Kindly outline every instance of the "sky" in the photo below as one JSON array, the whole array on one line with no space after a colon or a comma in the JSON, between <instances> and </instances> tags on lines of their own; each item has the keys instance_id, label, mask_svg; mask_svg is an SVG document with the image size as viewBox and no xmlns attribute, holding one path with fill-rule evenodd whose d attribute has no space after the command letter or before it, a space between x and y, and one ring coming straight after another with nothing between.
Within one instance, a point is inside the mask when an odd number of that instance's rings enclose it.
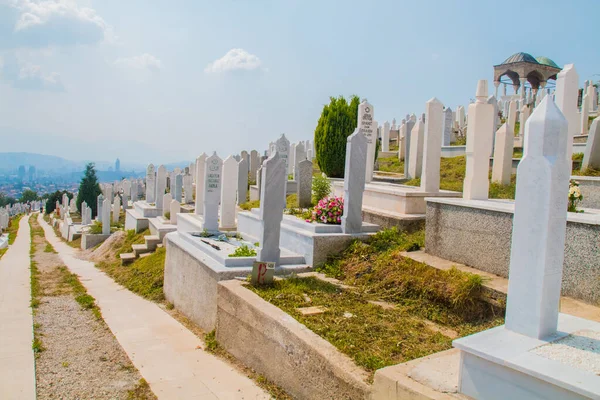
<instances>
[{"instance_id":1,"label":"sky","mask_svg":"<svg viewBox=\"0 0 600 400\"><path fill-rule=\"evenodd\" d=\"M355 94L372 102L377 122L400 120L407 113L423 113L426 101L435 96L447 106L467 105L474 95L478 79L489 79L492 94L493 66L519 51L553 59L560 66L574 62L581 80L600 80L600 51L596 52L599 0L556 1L552 0L504 0L500 9L495 2L476 0L363 1L347 0L108 0L96 1L84 0L0 0L0 152L31 152L54 155L73 160L109 161L119 157L124 167L131 163L167 163L193 159L200 154L216 152L222 157L252 149L263 150L283 132L292 141L311 139L322 109L331 96Z\"/></svg>"}]
</instances>

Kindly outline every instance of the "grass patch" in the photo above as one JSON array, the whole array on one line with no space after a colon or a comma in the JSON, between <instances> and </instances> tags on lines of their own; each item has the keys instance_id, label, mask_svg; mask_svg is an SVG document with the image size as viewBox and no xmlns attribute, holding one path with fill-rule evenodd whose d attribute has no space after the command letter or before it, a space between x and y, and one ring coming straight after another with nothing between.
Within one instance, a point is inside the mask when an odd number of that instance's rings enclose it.
<instances>
[{"instance_id":1,"label":"grass patch","mask_svg":"<svg viewBox=\"0 0 600 400\"><path fill-rule=\"evenodd\" d=\"M367 243L356 241L338 256L331 258L318 269L330 276L340 279L346 284L354 286L357 290L345 290L316 278L292 278L275 282L271 287L250 287L264 299L279 307L352 358L356 363L372 373L377 369L406 361L451 348L452 336L447 332L455 332L460 337L503 324L503 311L480 300L482 281L480 276L462 272L454 268L446 271L436 269L402 256L403 251L416 250L424 244L424 231L408 234L392 228L378 233ZM325 313L308 316L301 315L296 309L308 306L321 306L327 308ZM369 301L383 301L393 304L395 308L385 309Z\"/></svg>"},{"instance_id":2,"label":"grass patch","mask_svg":"<svg viewBox=\"0 0 600 400\"><path fill-rule=\"evenodd\" d=\"M86 288L81 283L76 274L70 272L64 265L58 268L62 276L62 284L70 287L77 303L85 310L91 310L94 315L98 320L102 320L102 318L100 310L95 303L95 298L88 294Z\"/></svg>"},{"instance_id":3,"label":"grass patch","mask_svg":"<svg viewBox=\"0 0 600 400\"><path fill-rule=\"evenodd\" d=\"M134 388L128 391L127 396L127 400L137 400L156 399L156 397L151 390L149 385L145 379L141 378Z\"/></svg>"},{"instance_id":4,"label":"grass patch","mask_svg":"<svg viewBox=\"0 0 600 400\"><path fill-rule=\"evenodd\" d=\"M34 229L33 225L38 225L33 215L31 215L28 222L30 225L30 236L31 240L30 249L30 287L31 295L30 306L34 315L41 302L42 289L40 283L40 272L35 261L34 261L32 256L36 250L36 246L34 242L34 237L39 234L39 229ZM39 332L40 325L33 323L33 330L34 338L32 342L32 349L36 357L38 357L39 353L43 352L45 349L41 340Z\"/></svg>"},{"instance_id":5,"label":"grass patch","mask_svg":"<svg viewBox=\"0 0 600 400\"><path fill-rule=\"evenodd\" d=\"M147 299L158 302L164 300L163 286L164 282L164 266L166 254L166 248L157 248L155 253L143 258L139 258L131 264L127 266L121 266L120 259L110 262L102 262L97 264L97 267L104 271L117 282L133 292ZM128 247L122 246L116 253L116 258L119 254L131 251L131 240L125 240L129 243Z\"/></svg>"},{"instance_id":6,"label":"grass patch","mask_svg":"<svg viewBox=\"0 0 600 400\"><path fill-rule=\"evenodd\" d=\"M440 173L440 189L462 192L466 169L466 156L458 156L449 158L441 158ZM512 174L510 185L502 185L494 182L490 182L489 194L489 198L514 199L516 186L516 175ZM420 186L420 178L414 178L404 183L407 185L416 186ZM490 171L490 181L491 179L491 169Z\"/></svg>"},{"instance_id":7,"label":"grass patch","mask_svg":"<svg viewBox=\"0 0 600 400\"><path fill-rule=\"evenodd\" d=\"M377 159L379 166L379 171L385 172L404 173L404 161L399 159L395 157L379 158Z\"/></svg>"},{"instance_id":8,"label":"grass patch","mask_svg":"<svg viewBox=\"0 0 600 400\"><path fill-rule=\"evenodd\" d=\"M228 257L252 257L257 255L256 249L250 248L246 245L241 245L240 247L236 248L234 252L228 255Z\"/></svg>"},{"instance_id":9,"label":"grass patch","mask_svg":"<svg viewBox=\"0 0 600 400\"><path fill-rule=\"evenodd\" d=\"M46 243L46 245L44 249L44 252L49 253L57 254L57 253L53 247L50 243Z\"/></svg>"},{"instance_id":10,"label":"grass patch","mask_svg":"<svg viewBox=\"0 0 600 400\"><path fill-rule=\"evenodd\" d=\"M576 176L588 176L599 177L600 175L600 170L598 170L591 168L584 168L586 169L581 169L573 170L573 175Z\"/></svg>"},{"instance_id":11,"label":"grass patch","mask_svg":"<svg viewBox=\"0 0 600 400\"><path fill-rule=\"evenodd\" d=\"M259 208L260 206L260 200L253 200L240 204L239 206L242 210L249 211L253 208Z\"/></svg>"},{"instance_id":12,"label":"grass patch","mask_svg":"<svg viewBox=\"0 0 600 400\"><path fill-rule=\"evenodd\" d=\"M286 196L286 205L285 207L289 209L294 208L298 208L298 203L297 194L291 194ZM260 200L252 200L254 201L250 201L240 204L239 207L243 210L248 211L254 208L260 208Z\"/></svg>"}]
</instances>

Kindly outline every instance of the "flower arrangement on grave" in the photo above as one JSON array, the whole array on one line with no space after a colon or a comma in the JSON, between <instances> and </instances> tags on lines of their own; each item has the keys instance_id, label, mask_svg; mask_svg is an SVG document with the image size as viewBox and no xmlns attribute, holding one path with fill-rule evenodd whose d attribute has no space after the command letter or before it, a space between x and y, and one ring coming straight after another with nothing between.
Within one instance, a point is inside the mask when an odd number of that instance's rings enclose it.
<instances>
[{"instance_id":1,"label":"flower arrangement on grave","mask_svg":"<svg viewBox=\"0 0 600 400\"><path fill-rule=\"evenodd\" d=\"M343 214L344 202L343 198L339 197L327 197L320 200L313 210L311 219L305 220L308 222L314 222L329 224L341 224L341 218Z\"/></svg>"},{"instance_id":2,"label":"flower arrangement on grave","mask_svg":"<svg viewBox=\"0 0 600 400\"><path fill-rule=\"evenodd\" d=\"M583 212L582 210L580 211L577 210L577 204L583 200L583 196L580 190L578 181L572 180L570 182L568 201L568 212Z\"/></svg>"}]
</instances>

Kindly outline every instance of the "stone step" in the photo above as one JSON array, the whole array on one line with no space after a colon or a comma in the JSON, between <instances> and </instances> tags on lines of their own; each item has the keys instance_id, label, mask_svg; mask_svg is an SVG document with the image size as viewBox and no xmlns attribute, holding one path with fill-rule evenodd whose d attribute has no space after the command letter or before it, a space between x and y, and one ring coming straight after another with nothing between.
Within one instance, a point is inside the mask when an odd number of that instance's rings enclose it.
<instances>
[{"instance_id":1,"label":"stone step","mask_svg":"<svg viewBox=\"0 0 600 400\"><path fill-rule=\"evenodd\" d=\"M148 249L155 250L157 245L161 243L160 237L157 235L146 235L148 236L144 236L145 242L145 244Z\"/></svg>"},{"instance_id":2,"label":"stone step","mask_svg":"<svg viewBox=\"0 0 600 400\"><path fill-rule=\"evenodd\" d=\"M149 256L155 253L149 252L148 253L144 253L139 255L139 258L144 258Z\"/></svg>"},{"instance_id":3,"label":"stone step","mask_svg":"<svg viewBox=\"0 0 600 400\"><path fill-rule=\"evenodd\" d=\"M119 256L121 260L121 264L124 265L132 263L137 258L135 254L133 253L123 253L119 255Z\"/></svg>"},{"instance_id":4,"label":"stone step","mask_svg":"<svg viewBox=\"0 0 600 400\"><path fill-rule=\"evenodd\" d=\"M133 252L135 255L137 257L142 254L152 252L152 249L150 249L145 245L147 244L133 244L132 247Z\"/></svg>"}]
</instances>

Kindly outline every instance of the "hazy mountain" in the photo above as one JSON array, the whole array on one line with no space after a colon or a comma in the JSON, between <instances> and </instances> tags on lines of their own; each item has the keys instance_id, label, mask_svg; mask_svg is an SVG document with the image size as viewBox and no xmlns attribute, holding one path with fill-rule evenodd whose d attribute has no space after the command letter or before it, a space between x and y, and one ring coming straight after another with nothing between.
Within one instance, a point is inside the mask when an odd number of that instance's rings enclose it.
<instances>
[{"instance_id":1,"label":"hazy mountain","mask_svg":"<svg viewBox=\"0 0 600 400\"><path fill-rule=\"evenodd\" d=\"M30 153L9 153L0 153L0 171L7 172L12 172L17 170L19 166L23 165L27 168L30 166L34 166L36 170L53 171L64 173L84 170L85 162L78 162L67 160L61 157L38 154Z\"/></svg>"},{"instance_id":2,"label":"hazy mountain","mask_svg":"<svg viewBox=\"0 0 600 400\"><path fill-rule=\"evenodd\" d=\"M37 172L54 173L58 175L64 175L78 173L84 170L86 164L90 161L74 161L65 159L61 157L41 154L20 152L5 152L0 154L0 172L7 173L16 173L19 166L23 165L28 169L30 165L35 167ZM137 175L145 170L147 166L137 163L131 163L121 160L121 171L123 176L128 177L131 173L135 171ZM114 169L114 161L93 161L100 175L102 171L106 171ZM181 161L164 165L170 171L177 167L184 168L190 164L186 161ZM154 166L158 167L159 163Z\"/></svg>"}]
</instances>

